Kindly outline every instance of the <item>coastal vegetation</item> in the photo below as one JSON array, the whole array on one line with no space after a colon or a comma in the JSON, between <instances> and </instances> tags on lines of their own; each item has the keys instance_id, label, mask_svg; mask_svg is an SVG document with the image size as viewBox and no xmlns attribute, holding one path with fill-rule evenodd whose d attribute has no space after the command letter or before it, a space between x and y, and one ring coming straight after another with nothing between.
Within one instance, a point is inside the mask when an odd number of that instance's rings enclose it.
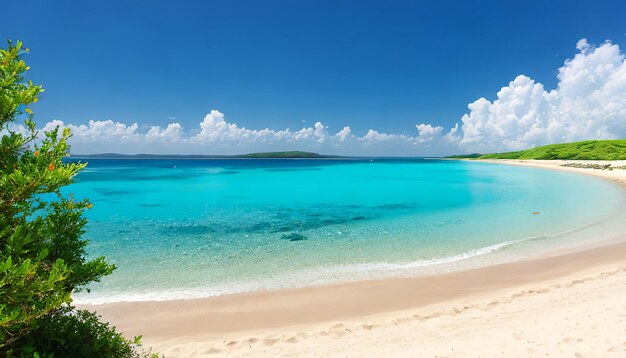
<instances>
[{"instance_id":1,"label":"coastal vegetation","mask_svg":"<svg viewBox=\"0 0 626 358\"><path fill-rule=\"evenodd\" d=\"M452 155L445 158L454 159L475 159L480 157L484 155L483 154L477 153L470 153L472 154L456 155Z\"/></svg>"},{"instance_id":2,"label":"coastal vegetation","mask_svg":"<svg viewBox=\"0 0 626 358\"><path fill-rule=\"evenodd\" d=\"M497 159L524 159L547 160L626 160L626 140L589 140L577 142L545 145L526 150L513 152L486 154L480 155L475 154L450 156L449 158Z\"/></svg>"},{"instance_id":3,"label":"coastal vegetation","mask_svg":"<svg viewBox=\"0 0 626 358\"><path fill-rule=\"evenodd\" d=\"M86 285L112 273L115 267L105 261L104 257L88 258L86 250L88 242L82 238L87 222L82 213L93 205L87 200L75 198L60 191L87 165L82 163L67 163L63 161L69 151L68 138L72 135L68 129L61 131L57 128L43 133L36 131L32 105L38 101L44 88L23 78L29 68L22 58L29 52L18 42L14 45L9 41L8 47L0 50L0 312L0 357L141 357L139 336L132 341L128 340L92 312L77 309L72 306L71 294L86 289Z\"/></svg>"}]
</instances>

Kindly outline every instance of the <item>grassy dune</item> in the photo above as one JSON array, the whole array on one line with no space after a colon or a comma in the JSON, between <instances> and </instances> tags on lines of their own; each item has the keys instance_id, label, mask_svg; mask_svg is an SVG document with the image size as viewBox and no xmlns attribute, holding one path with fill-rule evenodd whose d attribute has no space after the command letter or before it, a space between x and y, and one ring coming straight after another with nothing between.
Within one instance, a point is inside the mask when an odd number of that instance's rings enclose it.
<instances>
[{"instance_id":1,"label":"grassy dune","mask_svg":"<svg viewBox=\"0 0 626 358\"><path fill-rule=\"evenodd\" d=\"M513 152L488 154L477 157L480 159L515 159L568 160L626 160L626 140L589 140L587 141L559 144L554 144L537 147L528 150ZM476 158L476 155L470 155L465 158Z\"/></svg>"}]
</instances>

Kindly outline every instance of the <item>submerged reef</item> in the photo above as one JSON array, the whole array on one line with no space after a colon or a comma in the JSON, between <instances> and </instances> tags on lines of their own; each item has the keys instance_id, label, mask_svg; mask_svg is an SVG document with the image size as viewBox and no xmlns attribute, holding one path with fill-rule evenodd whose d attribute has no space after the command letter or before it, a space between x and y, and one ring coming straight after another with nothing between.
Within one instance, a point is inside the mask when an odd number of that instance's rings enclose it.
<instances>
[{"instance_id":1,"label":"submerged reef","mask_svg":"<svg viewBox=\"0 0 626 358\"><path fill-rule=\"evenodd\" d=\"M297 233L293 233L289 234L285 234L281 236L281 239L291 241L302 241L307 240L307 237L304 235Z\"/></svg>"}]
</instances>

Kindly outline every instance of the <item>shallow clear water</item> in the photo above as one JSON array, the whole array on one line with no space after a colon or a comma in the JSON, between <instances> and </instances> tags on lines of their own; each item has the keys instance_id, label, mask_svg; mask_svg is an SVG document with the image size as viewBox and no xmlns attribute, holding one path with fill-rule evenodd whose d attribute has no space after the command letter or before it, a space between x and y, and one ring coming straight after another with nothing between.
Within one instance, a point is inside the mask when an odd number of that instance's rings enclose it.
<instances>
[{"instance_id":1,"label":"shallow clear water","mask_svg":"<svg viewBox=\"0 0 626 358\"><path fill-rule=\"evenodd\" d=\"M590 177L548 170L473 162L411 159L239 160L118 160L90 159L88 167L67 190L77 196L90 198L95 207L88 212L89 223L86 238L92 241L88 251L95 256L103 255L118 266L115 273L92 287L92 293L75 295L78 302L93 302L198 297L254 290L267 290L370 278L431 273L435 269L463 268L466 263L476 264L475 258L505 253L507 260L514 259L528 241L545 248L559 234L604 220L620 210L625 202L622 190L607 182Z\"/></svg>"}]
</instances>

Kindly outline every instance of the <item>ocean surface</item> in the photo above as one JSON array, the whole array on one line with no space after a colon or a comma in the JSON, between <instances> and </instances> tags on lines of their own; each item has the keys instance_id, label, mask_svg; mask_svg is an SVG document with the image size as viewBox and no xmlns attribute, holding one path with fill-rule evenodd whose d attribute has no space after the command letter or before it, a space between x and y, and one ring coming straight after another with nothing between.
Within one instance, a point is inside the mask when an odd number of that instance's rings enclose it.
<instances>
[{"instance_id":1,"label":"ocean surface","mask_svg":"<svg viewBox=\"0 0 626 358\"><path fill-rule=\"evenodd\" d=\"M558 171L475 162L416 159L88 159L89 165L66 190L81 198L89 198L95 206L87 214L89 222L85 237L90 240L89 253L94 256L104 255L118 267L114 273L73 298L79 303L192 298L261 290L270 290L384 277L400 277L437 273L510 261L591 238L584 231L623 219L625 199L624 191L608 182L591 177Z\"/></svg>"}]
</instances>

